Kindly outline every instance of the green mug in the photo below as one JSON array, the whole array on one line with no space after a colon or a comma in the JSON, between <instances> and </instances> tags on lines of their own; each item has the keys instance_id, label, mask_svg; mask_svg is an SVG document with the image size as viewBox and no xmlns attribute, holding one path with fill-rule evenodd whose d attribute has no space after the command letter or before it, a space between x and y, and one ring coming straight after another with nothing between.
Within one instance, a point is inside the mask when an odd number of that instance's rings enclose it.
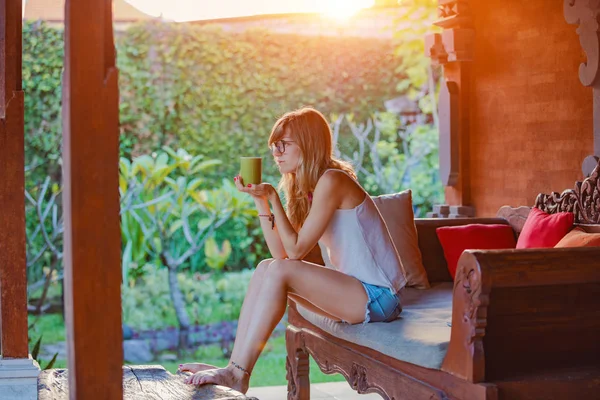
<instances>
[{"instance_id":1,"label":"green mug","mask_svg":"<svg viewBox=\"0 0 600 400\"><path fill-rule=\"evenodd\" d=\"M240 175L242 179L243 184L247 185L250 184L258 184L262 182L262 157L240 157Z\"/></svg>"}]
</instances>

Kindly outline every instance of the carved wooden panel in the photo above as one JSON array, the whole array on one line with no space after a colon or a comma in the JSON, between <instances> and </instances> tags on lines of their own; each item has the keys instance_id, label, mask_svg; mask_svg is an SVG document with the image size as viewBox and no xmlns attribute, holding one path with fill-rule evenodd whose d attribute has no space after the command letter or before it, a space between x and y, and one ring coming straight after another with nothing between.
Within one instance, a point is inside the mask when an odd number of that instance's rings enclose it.
<instances>
[{"instance_id":1,"label":"carved wooden panel","mask_svg":"<svg viewBox=\"0 0 600 400\"><path fill-rule=\"evenodd\" d=\"M413 399L445 400L449 398L445 392L381 362L325 339L317 333L309 330L299 329L293 326L289 326L286 332L286 342L288 354L288 400L309 399L308 390L302 390L293 382L300 382L308 377L308 367L304 368L293 365L297 359L296 354L310 354L322 371L327 374L339 373L343 375L353 389L362 394L367 393L376 393L386 400ZM339 351L343 349L347 351Z\"/></svg>"},{"instance_id":2,"label":"carved wooden panel","mask_svg":"<svg viewBox=\"0 0 600 400\"><path fill-rule=\"evenodd\" d=\"M288 400L310 400L309 363L308 354L304 348L304 339L301 330L290 325L286 331L286 347L287 351L286 368L286 376L288 383Z\"/></svg>"},{"instance_id":3,"label":"carved wooden panel","mask_svg":"<svg viewBox=\"0 0 600 400\"><path fill-rule=\"evenodd\" d=\"M442 370L473 383L483 382L485 377L485 359L483 343L487 321L487 309L489 304L490 282L483 283L481 270L477 263L472 261L472 254L464 254L460 259L455 278L452 308L452 324L451 339L447 353L442 366Z\"/></svg>"},{"instance_id":4,"label":"carved wooden panel","mask_svg":"<svg viewBox=\"0 0 600 400\"><path fill-rule=\"evenodd\" d=\"M458 85L453 81L448 82L444 80L441 85L439 100L439 154L440 174L442 181L445 186L453 186L457 184L459 175L459 92Z\"/></svg>"},{"instance_id":5,"label":"carved wooden panel","mask_svg":"<svg viewBox=\"0 0 600 400\"><path fill-rule=\"evenodd\" d=\"M565 190L561 193L553 192L549 195L539 193L534 206L548 213L567 212L573 212L575 215L575 222L582 224L600 224L600 161L589 177L580 182L576 182L574 189Z\"/></svg>"}]
</instances>

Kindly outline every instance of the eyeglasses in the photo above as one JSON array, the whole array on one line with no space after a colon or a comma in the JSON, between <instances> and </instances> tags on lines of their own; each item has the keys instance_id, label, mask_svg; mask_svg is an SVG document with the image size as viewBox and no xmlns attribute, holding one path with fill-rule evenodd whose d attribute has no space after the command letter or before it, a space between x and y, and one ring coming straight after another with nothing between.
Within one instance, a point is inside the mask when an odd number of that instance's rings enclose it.
<instances>
[{"instance_id":1,"label":"eyeglasses","mask_svg":"<svg viewBox=\"0 0 600 400\"><path fill-rule=\"evenodd\" d=\"M271 152L275 152L276 149L281 154L285 153L286 147L286 145L290 143L294 143L294 141L287 140L280 140L275 142L270 146Z\"/></svg>"}]
</instances>

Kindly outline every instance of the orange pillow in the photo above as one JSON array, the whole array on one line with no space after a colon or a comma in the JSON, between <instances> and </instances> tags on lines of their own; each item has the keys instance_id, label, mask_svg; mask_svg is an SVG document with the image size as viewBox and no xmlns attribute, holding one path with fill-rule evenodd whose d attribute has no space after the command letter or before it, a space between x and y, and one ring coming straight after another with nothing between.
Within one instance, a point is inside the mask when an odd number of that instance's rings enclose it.
<instances>
[{"instance_id":1,"label":"orange pillow","mask_svg":"<svg viewBox=\"0 0 600 400\"><path fill-rule=\"evenodd\" d=\"M572 230L566 235L556 244L555 248L576 247L593 247L600 246L600 233L590 233L581 228L577 227Z\"/></svg>"}]
</instances>

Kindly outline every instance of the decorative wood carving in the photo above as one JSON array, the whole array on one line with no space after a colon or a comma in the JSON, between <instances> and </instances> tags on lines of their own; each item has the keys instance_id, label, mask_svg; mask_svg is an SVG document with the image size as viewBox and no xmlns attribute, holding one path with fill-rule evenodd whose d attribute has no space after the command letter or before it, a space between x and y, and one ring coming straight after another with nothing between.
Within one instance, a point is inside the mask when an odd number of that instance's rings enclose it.
<instances>
[{"instance_id":1,"label":"decorative wood carving","mask_svg":"<svg viewBox=\"0 0 600 400\"><path fill-rule=\"evenodd\" d=\"M497 213L497 217L505 219L511 225L513 229L516 233L520 233L528 216L531 209L530 207L524 206L519 207L515 208L508 206L502 206Z\"/></svg>"},{"instance_id":2,"label":"decorative wood carving","mask_svg":"<svg viewBox=\"0 0 600 400\"><path fill-rule=\"evenodd\" d=\"M288 400L310 400L309 363L308 354L304 347L304 342L301 330L291 326L286 329L286 346L287 350L286 367L286 376L288 383Z\"/></svg>"},{"instance_id":3,"label":"decorative wood carving","mask_svg":"<svg viewBox=\"0 0 600 400\"><path fill-rule=\"evenodd\" d=\"M581 224L600 224L600 161L589 177L580 182L576 182L574 189L565 190L561 193L553 192L549 195L539 193L534 206L548 213L567 212L573 212L575 215L575 222Z\"/></svg>"},{"instance_id":4,"label":"decorative wood carving","mask_svg":"<svg viewBox=\"0 0 600 400\"><path fill-rule=\"evenodd\" d=\"M306 380L309 375L309 362L308 355L303 349L297 349L294 355L290 356L289 354L286 360L286 378L288 382L288 399L293 400L309 398L309 391L305 389L306 385L302 385L301 381ZM290 359L294 360L290 363ZM308 395L306 395L307 391Z\"/></svg>"},{"instance_id":5,"label":"decorative wood carving","mask_svg":"<svg viewBox=\"0 0 600 400\"><path fill-rule=\"evenodd\" d=\"M445 29L441 34L438 33L428 34L425 39L425 47L427 56L431 57L433 62L437 64L445 64L449 62L466 61L473 61L474 31L472 28L472 19L468 0L439 0L438 12L439 20L434 24Z\"/></svg>"},{"instance_id":6,"label":"decorative wood carving","mask_svg":"<svg viewBox=\"0 0 600 400\"><path fill-rule=\"evenodd\" d=\"M451 28L455 27L460 28L472 26L472 21L469 3L469 0L438 0L438 16L441 18L435 24L444 28Z\"/></svg>"},{"instance_id":7,"label":"decorative wood carving","mask_svg":"<svg viewBox=\"0 0 600 400\"><path fill-rule=\"evenodd\" d=\"M436 33L426 35L425 40L425 47L426 55L431 58L434 64L445 64L451 62L460 62L473 61L474 29L462 29L454 28L445 30L442 34Z\"/></svg>"},{"instance_id":8,"label":"decorative wood carving","mask_svg":"<svg viewBox=\"0 0 600 400\"><path fill-rule=\"evenodd\" d=\"M28 358L28 346L27 297L26 250L24 178L24 96L22 89L21 67L22 39L22 1L0 0L0 227L0 303L0 357L11 358Z\"/></svg>"},{"instance_id":9,"label":"decorative wood carving","mask_svg":"<svg viewBox=\"0 0 600 400\"><path fill-rule=\"evenodd\" d=\"M564 0L564 15L567 23L578 25L577 31L582 48L585 53L588 61L579 65L579 76L581 83L585 86L589 86L593 87L593 117L594 121L593 136L594 140L593 149L593 154L585 158L582 166L582 170L585 176L589 176L594 167L600 160L600 80L598 79L600 68L600 26L598 20L600 13L600 0Z\"/></svg>"},{"instance_id":10,"label":"decorative wood carving","mask_svg":"<svg viewBox=\"0 0 600 400\"><path fill-rule=\"evenodd\" d=\"M367 379L367 370L364 366L354 363L353 364L350 372L349 381L351 387L359 393L366 393L370 391L380 392L384 392L384 390L376 385L370 385Z\"/></svg>"},{"instance_id":11,"label":"decorative wood carving","mask_svg":"<svg viewBox=\"0 0 600 400\"><path fill-rule=\"evenodd\" d=\"M305 349L315 361L323 373L329 374L338 373L342 374L353 389L362 394L371 393L377 393L385 400L404 399L448 399L447 395L442 391L430 385L372 359L366 358L359 353L351 350L345 355L336 350L336 344L331 344L324 338L310 331L303 331L305 335Z\"/></svg>"},{"instance_id":12,"label":"decorative wood carving","mask_svg":"<svg viewBox=\"0 0 600 400\"><path fill-rule=\"evenodd\" d=\"M485 377L485 360L483 348L483 339L487 322L486 316L489 303L489 297L490 285L483 285L481 270L470 254L466 254L461 257L455 277L452 310L452 327L450 344L441 369L470 382L483 382Z\"/></svg>"},{"instance_id":13,"label":"decorative wood carving","mask_svg":"<svg viewBox=\"0 0 600 400\"><path fill-rule=\"evenodd\" d=\"M445 186L454 186L458 182L459 172L459 90L458 85L454 82L443 80L441 86L439 98L439 153L440 173L442 181Z\"/></svg>"},{"instance_id":14,"label":"decorative wood carving","mask_svg":"<svg viewBox=\"0 0 600 400\"><path fill-rule=\"evenodd\" d=\"M431 58L433 64L437 65L444 64L448 62L448 54L445 49L442 40L441 34L433 33L425 36L425 50L426 56Z\"/></svg>"},{"instance_id":15,"label":"decorative wood carving","mask_svg":"<svg viewBox=\"0 0 600 400\"><path fill-rule=\"evenodd\" d=\"M597 83L598 75L600 64L600 42L598 18L600 14L600 1L596 0L564 0L564 15L567 23L579 25L577 32L579 35L580 43L587 57L587 63L581 63L579 70L579 77L582 84L586 86L591 86Z\"/></svg>"}]
</instances>

